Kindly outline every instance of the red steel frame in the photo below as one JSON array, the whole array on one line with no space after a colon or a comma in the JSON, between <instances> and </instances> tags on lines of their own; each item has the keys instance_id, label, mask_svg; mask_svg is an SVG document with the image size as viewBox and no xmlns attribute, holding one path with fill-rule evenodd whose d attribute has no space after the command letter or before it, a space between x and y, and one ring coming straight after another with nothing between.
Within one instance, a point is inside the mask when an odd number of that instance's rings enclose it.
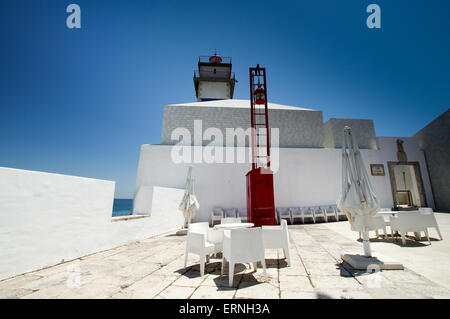
<instances>
[{"instance_id":1,"label":"red steel frame","mask_svg":"<svg viewBox=\"0 0 450 319\"><path fill-rule=\"evenodd\" d=\"M270 170L270 138L269 133L268 112L266 78L266 73L265 68L260 68L258 64L256 68L250 68L250 91L251 113L252 143L252 169L258 168L260 163L259 158L266 158L266 167ZM257 107L255 90L259 87L260 86L264 93L264 109ZM256 151L265 145L260 144L259 136L266 136L266 151L264 155ZM265 129L265 133L260 133L261 128Z\"/></svg>"},{"instance_id":2,"label":"red steel frame","mask_svg":"<svg viewBox=\"0 0 450 319\"><path fill-rule=\"evenodd\" d=\"M256 68L250 68L250 109L251 113L252 149L252 170L247 173L247 211L249 219L255 226L272 225L276 225L275 214L273 182L273 173L270 168L270 140L268 116L268 112L266 78L266 72L265 68L260 68L258 64ZM263 91L264 107L258 107L256 103L257 97L256 90ZM264 146L261 140L262 135L266 137ZM265 151L265 153L260 153L260 151Z\"/></svg>"}]
</instances>

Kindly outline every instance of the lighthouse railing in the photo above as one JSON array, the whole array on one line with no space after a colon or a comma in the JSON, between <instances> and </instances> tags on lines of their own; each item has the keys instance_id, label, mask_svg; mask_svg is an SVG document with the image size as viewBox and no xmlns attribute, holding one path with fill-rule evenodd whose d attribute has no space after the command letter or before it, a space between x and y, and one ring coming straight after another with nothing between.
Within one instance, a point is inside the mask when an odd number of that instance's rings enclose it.
<instances>
[{"instance_id":1,"label":"lighthouse railing","mask_svg":"<svg viewBox=\"0 0 450 319\"><path fill-rule=\"evenodd\" d=\"M199 56L199 63L210 63L209 58L212 56ZM231 64L232 62L232 58L230 57L219 57L222 59L221 64Z\"/></svg>"}]
</instances>

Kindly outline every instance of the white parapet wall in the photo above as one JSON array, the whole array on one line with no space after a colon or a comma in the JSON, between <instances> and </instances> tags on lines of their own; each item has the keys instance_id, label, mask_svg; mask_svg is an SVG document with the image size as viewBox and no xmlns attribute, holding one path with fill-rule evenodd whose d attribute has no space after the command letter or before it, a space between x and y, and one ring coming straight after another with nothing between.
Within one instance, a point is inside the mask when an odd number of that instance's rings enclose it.
<instances>
[{"instance_id":1,"label":"white parapet wall","mask_svg":"<svg viewBox=\"0 0 450 319\"><path fill-rule=\"evenodd\" d=\"M195 192L200 204L200 209L196 216L194 221L209 221L212 209L216 206L227 208L246 208L246 182L245 175L251 168L250 164L213 163L209 164L204 161L196 163L175 163L171 158L172 146L168 145L142 145L136 182L135 199L139 199L139 210L133 213L143 213L151 209L152 204L148 196L142 196L154 185L183 188L186 181L186 176L189 164L194 166ZM278 154L278 168L274 176L275 207L286 207L327 205L336 204L341 188L341 150L332 148L279 148L277 152L272 149L271 154ZM361 151L369 175L382 207L393 207L393 199L387 162L396 160L396 138L380 137L377 141L380 149L365 149ZM409 160L419 162L422 174L425 193L428 206L434 208L432 193L423 153L418 147L417 142L414 138L402 138ZM370 176L370 164L383 164L385 169L385 176ZM224 148L224 154L230 148ZM248 153L247 147L244 153ZM274 164L274 156L271 163Z\"/></svg>"},{"instance_id":2,"label":"white parapet wall","mask_svg":"<svg viewBox=\"0 0 450 319\"><path fill-rule=\"evenodd\" d=\"M183 190L170 188L153 187L153 194L162 200L152 201L154 205L149 217L132 220L112 221L112 211L115 182L102 180L0 167L0 280L57 264L64 261L70 260L170 231L178 229L183 225L183 218L177 207L183 195Z\"/></svg>"},{"instance_id":3,"label":"white parapet wall","mask_svg":"<svg viewBox=\"0 0 450 319\"><path fill-rule=\"evenodd\" d=\"M151 186L151 209L143 211L139 211L140 214L148 214L148 218L124 221L120 221L113 223L112 241L114 237L119 238L119 242L128 241L133 241L142 239L180 229L183 226L185 221L182 213L178 208L184 194L184 189L170 188L165 187ZM135 209L140 206L138 200L135 204ZM120 240L124 233L126 238Z\"/></svg>"}]
</instances>

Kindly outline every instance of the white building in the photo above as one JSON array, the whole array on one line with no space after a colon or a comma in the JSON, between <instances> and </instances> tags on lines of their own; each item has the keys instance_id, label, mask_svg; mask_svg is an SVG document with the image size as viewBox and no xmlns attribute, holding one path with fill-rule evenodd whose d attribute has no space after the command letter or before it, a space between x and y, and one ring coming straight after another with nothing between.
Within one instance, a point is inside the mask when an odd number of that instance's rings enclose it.
<instances>
[{"instance_id":1,"label":"white building","mask_svg":"<svg viewBox=\"0 0 450 319\"><path fill-rule=\"evenodd\" d=\"M269 122L272 138L272 162L276 162L274 178L275 206L280 207L327 205L336 203L341 187L341 142L344 125L351 126L360 148L377 195L383 207L406 206L420 206L435 207L424 155L415 137L376 137L373 120L333 118L324 123L321 111L269 103ZM251 170L251 163L226 163L226 154L233 154L242 151L249 155L249 139L229 138L235 129L246 129L250 127L250 100L232 100L235 80L231 72L231 60L224 64L213 55L211 63L199 62L199 72L195 73L194 80L197 96L197 102L164 106L161 145L142 145L137 174L133 214L152 213L152 187L184 188L188 165L194 165L195 191L200 204L200 209L195 219L199 221L209 220L211 211L215 206L241 208L246 207L246 185L245 174ZM172 156L180 150L181 145L192 146L190 160L181 163ZM203 155L212 149L218 154L223 153L223 162L217 160L211 164ZM278 148L273 140L277 133L272 130L278 128ZM374 163L374 176L371 168ZM205 67L209 72L202 72ZM179 132L184 132L182 139Z\"/></svg>"}]
</instances>

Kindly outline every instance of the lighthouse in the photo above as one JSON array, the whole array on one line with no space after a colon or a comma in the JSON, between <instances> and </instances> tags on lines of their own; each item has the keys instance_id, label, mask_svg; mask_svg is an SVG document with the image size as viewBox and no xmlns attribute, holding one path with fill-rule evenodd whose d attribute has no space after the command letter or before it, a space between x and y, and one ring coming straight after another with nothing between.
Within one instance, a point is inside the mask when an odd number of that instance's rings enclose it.
<instances>
[{"instance_id":1,"label":"lighthouse","mask_svg":"<svg viewBox=\"0 0 450 319\"><path fill-rule=\"evenodd\" d=\"M196 95L198 102L205 101L232 99L233 97L234 89L236 81L234 73L232 69L231 57L221 57L216 53L212 56L200 56L198 62L198 70L194 70L194 77L193 77Z\"/></svg>"}]
</instances>

